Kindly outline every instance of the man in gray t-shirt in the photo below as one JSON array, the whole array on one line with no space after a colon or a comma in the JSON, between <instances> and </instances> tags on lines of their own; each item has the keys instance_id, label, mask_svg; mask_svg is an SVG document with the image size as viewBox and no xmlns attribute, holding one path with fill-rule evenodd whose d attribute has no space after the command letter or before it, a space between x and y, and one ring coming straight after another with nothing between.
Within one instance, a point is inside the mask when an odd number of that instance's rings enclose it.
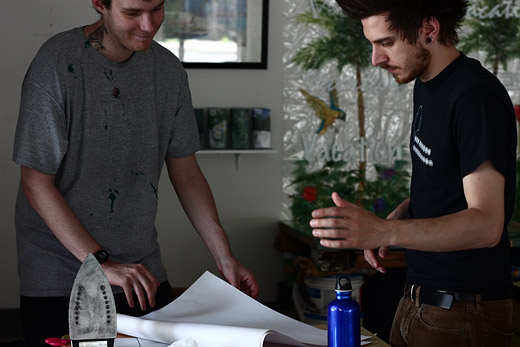
<instances>
[{"instance_id":1,"label":"man in gray t-shirt","mask_svg":"<svg viewBox=\"0 0 520 347\"><path fill-rule=\"evenodd\" d=\"M165 162L172 184L191 222L205 243L224 277L232 284L252 296L257 296L258 289L254 276L234 258L219 220L211 191L193 155L200 147L186 74L177 57L152 40L164 20L164 0L93 0L93 5L102 16L99 21L91 25L61 33L51 38L43 45L34 59L24 79L20 112L14 146L13 160L21 166L21 183L16 206L17 239L22 317L26 342L32 346L43 342L42 337L68 333L62 322L44 322L36 316L49 306L53 308L52 316L67 317L68 298L78 268L89 253L96 255L114 289L118 311L136 314L147 312L153 307L163 306L171 300L171 290L161 258L154 223L158 205L157 191L160 174Z\"/></svg>"}]
</instances>

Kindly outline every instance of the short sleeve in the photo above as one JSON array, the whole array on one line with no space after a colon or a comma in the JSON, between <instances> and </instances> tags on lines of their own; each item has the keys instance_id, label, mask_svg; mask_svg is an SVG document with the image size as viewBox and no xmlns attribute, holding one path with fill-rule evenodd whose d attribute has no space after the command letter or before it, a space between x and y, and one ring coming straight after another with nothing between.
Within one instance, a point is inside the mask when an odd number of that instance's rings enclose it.
<instances>
[{"instance_id":1,"label":"short sleeve","mask_svg":"<svg viewBox=\"0 0 520 347\"><path fill-rule=\"evenodd\" d=\"M191 94L189 88L186 72L184 71L180 74L181 78L181 82L179 86L177 105L174 116L174 120L166 157L169 158L176 158L188 156L196 152L201 147L198 128L195 115L192 104Z\"/></svg>"},{"instance_id":2,"label":"short sleeve","mask_svg":"<svg viewBox=\"0 0 520 347\"><path fill-rule=\"evenodd\" d=\"M66 118L62 108L51 95L46 92L43 87L28 77L23 82L19 116L14 141L13 160L18 164L32 168L47 174L55 174L61 165L61 162L67 151L68 144Z\"/></svg>"},{"instance_id":3,"label":"short sleeve","mask_svg":"<svg viewBox=\"0 0 520 347\"><path fill-rule=\"evenodd\" d=\"M460 166L462 177L464 177L479 167L484 161L491 160L497 170L505 175L507 165L506 161L509 157L506 153L512 148L516 147L511 141L516 138L516 124L510 101L504 100L495 93L485 88L474 88L463 95L459 100L455 108L455 122L454 133L460 158Z\"/></svg>"}]
</instances>

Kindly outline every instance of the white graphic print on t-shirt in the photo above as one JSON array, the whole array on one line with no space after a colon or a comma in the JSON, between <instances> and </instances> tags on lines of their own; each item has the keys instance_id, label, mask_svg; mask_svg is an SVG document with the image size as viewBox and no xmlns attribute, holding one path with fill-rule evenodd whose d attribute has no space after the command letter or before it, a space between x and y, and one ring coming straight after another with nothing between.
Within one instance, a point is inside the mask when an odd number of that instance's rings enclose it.
<instances>
[{"instance_id":1,"label":"white graphic print on t-shirt","mask_svg":"<svg viewBox=\"0 0 520 347\"><path fill-rule=\"evenodd\" d=\"M422 123L423 109L421 104L418 109L414 122L413 127L413 137L414 135L413 141L412 150L423 163L428 166L433 167L435 163L429 157L431 154L431 149L422 142L418 134L421 129Z\"/></svg>"}]
</instances>

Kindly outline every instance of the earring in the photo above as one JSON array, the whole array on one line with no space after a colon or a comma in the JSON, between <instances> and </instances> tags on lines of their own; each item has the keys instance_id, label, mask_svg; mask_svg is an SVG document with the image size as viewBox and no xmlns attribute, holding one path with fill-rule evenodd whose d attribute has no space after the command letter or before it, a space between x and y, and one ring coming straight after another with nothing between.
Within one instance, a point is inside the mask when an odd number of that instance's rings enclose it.
<instances>
[{"instance_id":1,"label":"earring","mask_svg":"<svg viewBox=\"0 0 520 347\"><path fill-rule=\"evenodd\" d=\"M431 44L433 41L432 37L427 37L426 39L426 43L429 44Z\"/></svg>"}]
</instances>

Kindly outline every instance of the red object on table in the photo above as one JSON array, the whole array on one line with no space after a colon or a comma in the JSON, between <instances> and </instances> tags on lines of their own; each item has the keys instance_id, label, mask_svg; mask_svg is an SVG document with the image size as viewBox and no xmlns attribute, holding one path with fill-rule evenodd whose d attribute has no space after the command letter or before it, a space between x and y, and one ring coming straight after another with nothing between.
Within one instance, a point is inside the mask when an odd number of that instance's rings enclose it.
<instances>
[{"instance_id":1,"label":"red object on table","mask_svg":"<svg viewBox=\"0 0 520 347\"><path fill-rule=\"evenodd\" d=\"M517 121L519 121L520 123L520 104L516 104L515 106L514 104L514 109Z\"/></svg>"},{"instance_id":2,"label":"red object on table","mask_svg":"<svg viewBox=\"0 0 520 347\"><path fill-rule=\"evenodd\" d=\"M51 338L44 339L46 343L52 346L67 346L71 343L70 339L66 339L51 337Z\"/></svg>"}]
</instances>

